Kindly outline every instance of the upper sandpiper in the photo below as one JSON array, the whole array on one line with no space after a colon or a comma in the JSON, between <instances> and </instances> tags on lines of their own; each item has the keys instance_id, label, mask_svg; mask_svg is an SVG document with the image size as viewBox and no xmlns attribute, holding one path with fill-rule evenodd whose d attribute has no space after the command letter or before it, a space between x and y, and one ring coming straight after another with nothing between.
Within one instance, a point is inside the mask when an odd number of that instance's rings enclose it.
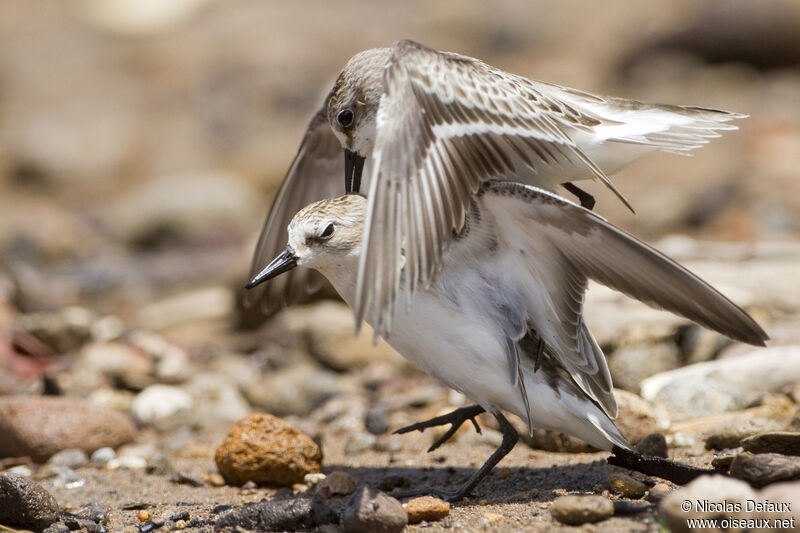
<instances>
[{"instance_id":1,"label":"upper sandpiper","mask_svg":"<svg viewBox=\"0 0 800 533\"><path fill-rule=\"evenodd\" d=\"M345 192L359 192L363 172L369 199L355 304L358 323L369 313L387 313L397 296L396 266L404 249L408 292L428 283L441 263L441 254L453 235L461 230L471 197L483 181L501 177L555 191L562 185L578 196L583 206L591 208L595 200L569 181L593 178L601 180L628 204L606 175L654 149L683 154L701 146L724 130L737 129L730 122L745 115L712 109L656 104L599 95L537 81L503 71L474 58L438 51L406 39L386 48L364 50L348 61L322 106L313 119L275 201L260 238L253 264L254 272L281 249L285 227L299 208L313 201L340 194L341 150L345 153ZM273 307L317 286L309 273L289 276L268 289L265 304ZM258 292L249 298L264 299Z\"/></svg>"}]
</instances>

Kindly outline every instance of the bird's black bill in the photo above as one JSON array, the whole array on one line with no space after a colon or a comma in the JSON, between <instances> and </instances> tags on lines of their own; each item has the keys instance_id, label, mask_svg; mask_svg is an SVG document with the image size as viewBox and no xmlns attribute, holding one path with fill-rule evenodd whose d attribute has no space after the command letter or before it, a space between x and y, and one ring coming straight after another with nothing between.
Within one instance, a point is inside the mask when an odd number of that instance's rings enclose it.
<instances>
[{"instance_id":1,"label":"bird's black bill","mask_svg":"<svg viewBox=\"0 0 800 533\"><path fill-rule=\"evenodd\" d=\"M291 248L288 248L273 260L260 272L247 282L245 289L251 289L262 283L294 268L297 266L297 257Z\"/></svg>"},{"instance_id":2,"label":"bird's black bill","mask_svg":"<svg viewBox=\"0 0 800 533\"><path fill-rule=\"evenodd\" d=\"M345 169L345 193L358 193L360 188L362 174L365 158L361 156L356 152L348 149L344 149Z\"/></svg>"}]
</instances>

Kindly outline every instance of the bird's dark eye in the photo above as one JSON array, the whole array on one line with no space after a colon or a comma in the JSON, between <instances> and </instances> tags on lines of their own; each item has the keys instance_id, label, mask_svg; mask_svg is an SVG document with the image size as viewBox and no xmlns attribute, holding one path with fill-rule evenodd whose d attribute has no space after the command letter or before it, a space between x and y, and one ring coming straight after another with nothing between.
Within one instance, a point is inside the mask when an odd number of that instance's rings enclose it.
<instances>
[{"instance_id":1,"label":"bird's dark eye","mask_svg":"<svg viewBox=\"0 0 800 533\"><path fill-rule=\"evenodd\" d=\"M334 232L334 224L330 223L331 224L328 224L320 235L321 238L327 238L331 237Z\"/></svg>"},{"instance_id":2,"label":"bird's dark eye","mask_svg":"<svg viewBox=\"0 0 800 533\"><path fill-rule=\"evenodd\" d=\"M354 119L354 115L352 111L348 109L346 109L339 112L337 116L337 120L342 128L349 128L353 123Z\"/></svg>"}]
</instances>

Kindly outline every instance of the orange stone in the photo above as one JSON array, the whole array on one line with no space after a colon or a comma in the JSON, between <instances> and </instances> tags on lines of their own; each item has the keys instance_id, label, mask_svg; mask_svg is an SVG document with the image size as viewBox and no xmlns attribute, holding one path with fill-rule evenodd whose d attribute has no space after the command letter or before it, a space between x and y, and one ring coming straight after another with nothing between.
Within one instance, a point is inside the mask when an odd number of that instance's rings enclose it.
<instances>
[{"instance_id":1,"label":"orange stone","mask_svg":"<svg viewBox=\"0 0 800 533\"><path fill-rule=\"evenodd\" d=\"M320 472L322 453L318 445L308 436L278 417L269 414L257 413L238 421L233 427L224 441L216 450L215 461L220 472L227 482L234 485L241 485L249 481L263 485L277 485L290 487L303 481L305 474Z\"/></svg>"}]
</instances>

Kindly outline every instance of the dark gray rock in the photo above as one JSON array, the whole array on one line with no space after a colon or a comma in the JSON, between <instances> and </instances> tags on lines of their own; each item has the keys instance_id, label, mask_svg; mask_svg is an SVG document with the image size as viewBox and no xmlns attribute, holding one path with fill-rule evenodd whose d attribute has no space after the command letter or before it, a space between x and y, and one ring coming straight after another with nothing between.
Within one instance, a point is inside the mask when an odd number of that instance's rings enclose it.
<instances>
[{"instance_id":1,"label":"dark gray rock","mask_svg":"<svg viewBox=\"0 0 800 533\"><path fill-rule=\"evenodd\" d=\"M556 499L550 507L550 511L553 518L562 523L569 525L580 525L586 523L596 522L612 516L614 512L614 506L611 501L601 496L595 495L580 496L568 495Z\"/></svg>"},{"instance_id":2,"label":"dark gray rock","mask_svg":"<svg viewBox=\"0 0 800 533\"><path fill-rule=\"evenodd\" d=\"M365 427L371 434L379 435L387 432L389 427L388 416L389 412L388 407L384 404L378 404L370 409L365 416Z\"/></svg>"},{"instance_id":3,"label":"dark gray rock","mask_svg":"<svg viewBox=\"0 0 800 533\"><path fill-rule=\"evenodd\" d=\"M346 533L399 533L405 528L408 522L408 515L400 502L394 498L365 484L360 488L347 503L342 516L342 525Z\"/></svg>"},{"instance_id":4,"label":"dark gray rock","mask_svg":"<svg viewBox=\"0 0 800 533\"><path fill-rule=\"evenodd\" d=\"M54 497L35 481L11 474L0 474L0 523L5 525L29 529L37 531L43 530L56 521L58 517L58 505Z\"/></svg>"},{"instance_id":5,"label":"dark gray rock","mask_svg":"<svg viewBox=\"0 0 800 533\"><path fill-rule=\"evenodd\" d=\"M800 479L800 458L771 453L758 454L754 455L746 452L737 456L733 461L730 468L730 476L746 481L756 487L761 487L774 482Z\"/></svg>"},{"instance_id":6,"label":"dark gray rock","mask_svg":"<svg viewBox=\"0 0 800 533\"><path fill-rule=\"evenodd\" d=\"M742 440L741 445L745 451L757 454L764 453L777 453L785 455L800 456L800 433L794 432L766 432L753 435Z\"/></svg>"},{"instance_id":7,"label":"dark gray rock","mask_svg":"<svg viewBox=\"0 0 800 533\"><path fill-rule=\"evenodd\" d=\"M216 522L215 531L224 531L229 528L233 529L238 527L247 530L265 531L284 530L310 530L325 524L338 523L338 516L322 499L297 498L293 499L266 501L247 504L223 516Z\"/></svg>"},{"instance_id":8,"label":"dark gray rock","mask_svg":"<svg viewBox=\"0 0 800 533\"><path fill-rule=\"evenodd\" d=\"M660 433L652 433L643 438L640 442L635 445L634 449L641 454L651 456L666 458L668 457L668 447L666 439L664 435Z\"/></svg>"}]
</instances>

